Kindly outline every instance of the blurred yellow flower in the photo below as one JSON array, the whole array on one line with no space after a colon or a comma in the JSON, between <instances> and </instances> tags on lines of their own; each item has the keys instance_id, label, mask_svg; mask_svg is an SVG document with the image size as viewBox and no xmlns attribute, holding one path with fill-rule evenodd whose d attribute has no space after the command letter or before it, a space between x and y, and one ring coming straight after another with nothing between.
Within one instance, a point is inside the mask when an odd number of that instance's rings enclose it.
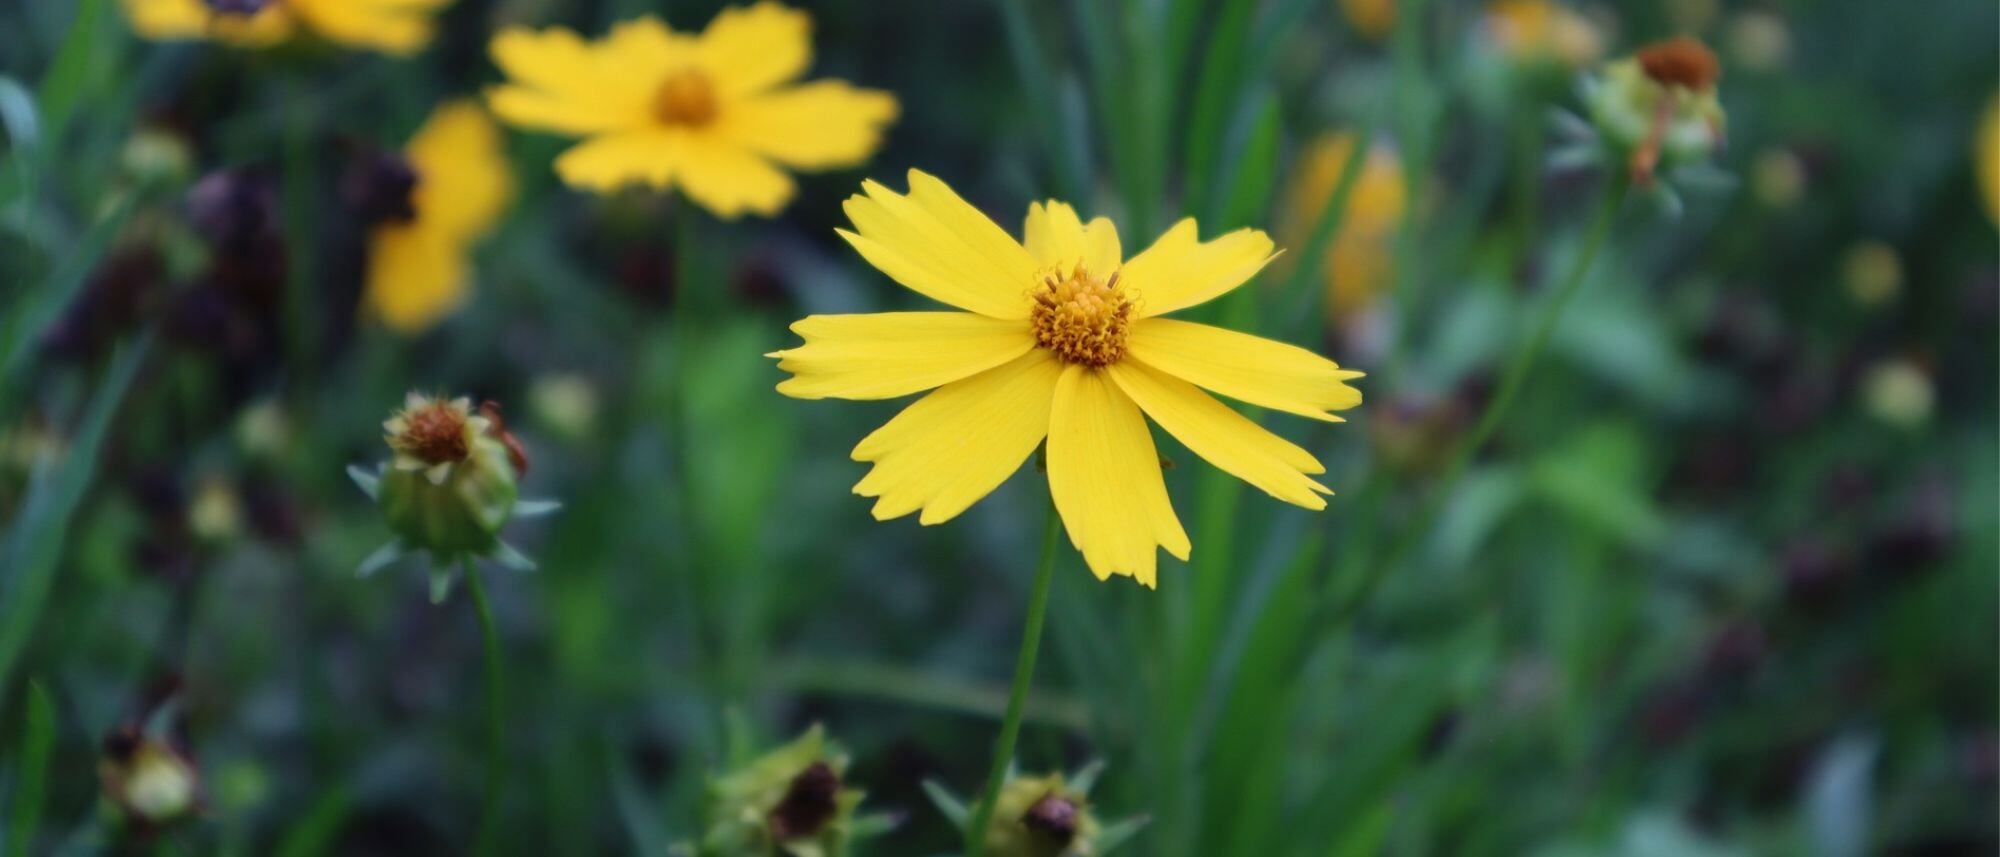
<instances>
[{"instance_id":1,"label":"blurred yellow flower","mask_svg":"<svg viewBox=\"0 0 2000 857\"><path fill-rule=\"evenodd\" d=\"M640 182L658 189L677 187L715 215L731 219L745 212L769 216L783 207L794 193L793 181L782 168L813 171L863 163L878 147L884 127L898 115L894 96L828 79L793 85L811 62L810 15L772 2L723 10L700 35L674 31L652 16L617 25L606 38L587 42L568 29L505 29L491 43L492 56L511 81L488 92L497 115L516 126L587 138L558 157L554 167L567 184L601 192Z\"/></svg>"},{"instance_id":2,"label":"blurred yellow flower","mask_svg":"<svg viewBox=\"0 0 2000 857\"><path fill-rule=\"evenodd\" d=\"M1393 241L1408 204L1400 159L1388 146L1371 146L1351 192L1334 241L1324 259L1329 314L1338 319L1373 305L1393 284ZM1312 142L1302 157L1301 174L1293 193L1292 233L1302 241L1320 218L1356 145L1355 135L1348 131L1326 133Z\"/></svg>"},{"instance_id":3,"label":"blurred yellow flower","mask_svg":"<svg viewBox=\"0 0 2000 857\"><path fill-rule=\"evenodd\" d=\"M470 283L468 256L472 245L490 229L511 200L513 189L498 127L472 102L455 102L439 107L403 150L401 163L391 165L389 193L402 195L388 202L389 215L372 227L364 300L366 310L397 331L413 333L428 329L464 302Z\"/></svg>"},{"instance_id":4,"label":"blurred yellow flower","mask_svg":"<svg viewBox=\"0 0 2000 857\"><path fill-rule=\"evenodd\" d=\"M399 55L412 54L431 41L433 15L452 0L122 0L128 17L138 35L151 40L211 40L243 47L263 47L282 41L302 29L341 45Z\"/></svg>"},{"instance_id":5,"label":"blurred yellow flower","mask_svg":"<svg viewBox=\"0 0 2000 857\"><path fill-rule=\"evenodd\" d=\"M2000 95L1996 95L1989 103L1979 124L1975 142L1975 166L1980 192L1990 218L2000 224Z\"/></svg>"},{"instance_id":6,"label":"blurred yellow flower","mask_svg":"<svg viewBox=\"0 0 2000 857\"><path fill-rule=\"evenodd\" d=\"M1352 27L1366 38L1378 40L1386 36L1394 24L1396 15L1395 0L1340 0L1340 8Z\"/></svg>"},{"instance_id":7,"label":"blurred yellow flower","mask_svg":"<svg viewBox=\"0 0 2000 857\"><path fill-rule=\"evenodd\" d=\"M1049 489L1071 539L1097 577L1128 574L1150 588L1156 581L1157 547L1185 560L1191 545L1169 501L1146 415L1193 452L1280 500L1321 510L1330 491L1309 476L1325 470L1310 453L1266 430L1204 392L1203 388L1252 405L1338 423L1335 411L1359 405L1362 394L1347 382L1361 375L1305 349L1227 330L1161 316L1212 300L1245 283L1273 257L1273 243L1262 231L1243 229L1201 242L1194 219L1182 219L1142 253L1126 258L1113 223L1102 217L1083 224L1069 205L1054 201L1030 205L1020 243L935 177L912 169L906 195L871 181L845 204L855 230L839 232L869 262L905 287L968 312L902 312L808 317L791 326L805 344L772 354L792 376L777 389L796 398L888 399L937 388L861 441L852 457L874 465L853 491L877 499L872 513L881 521L917 512L925 526L952 519L1007 479L1045 439Z\"/></svg>"},{"instance_id":8,"label":"blurred yellow flower","mask_svg":"<svg viewBox=\"0 0 2000 857\"><path fill-rule=\"evenodd\" d=\"M1548 0L1497 0L1486 7L1485 34L1500 54L1518 62L1552 62L1572 68L1580 68L1598 61L1603 51L1603 38L1590 21L1570 8Z\"/></svg>"}]
</instances>

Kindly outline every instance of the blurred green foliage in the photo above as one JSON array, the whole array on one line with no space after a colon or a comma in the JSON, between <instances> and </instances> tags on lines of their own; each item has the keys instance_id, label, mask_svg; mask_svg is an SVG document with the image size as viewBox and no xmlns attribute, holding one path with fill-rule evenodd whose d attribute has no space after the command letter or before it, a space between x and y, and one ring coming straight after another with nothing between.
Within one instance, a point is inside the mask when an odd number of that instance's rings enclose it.
<instances>
[{"instance_id":1,"label":"blurred green foliage","mask_svg":"<svg viewBox=\"0 0 2000 857\"><path fill-rule=\"evenodd\" d=\"M1395 240L1393 286L1372 312L1327 319L1316 264L1341 215L1285 241L1297 256L1200 314L1321 349L1370 374L1345 426L1271 425L1326 459L1338 497L1319 515L1261 498L1169 443L1169 483L1198 549L1151 593L1060 559L1047 646L1018 760L1027 772L1110 762L1090 801L1107 817L1151 816L1126 852L1152 855L1992 853L1996 843L1996 523L2000 516L1996 233L1974 181L1974 128L2000 81L1994 3L1631 1L1580 5L1612 55L1684 31L1718 46L1733 186L1685 189L1678 218L1644 194L1631 199L1515 409L1448 494L1437 493L1440 451L1463 433L1576 253L1600 175L1551 167L1550 108L1578 110L1571 73L1515 68L1491 51L1483 3L1401 0L1391 33L1371 39L1323 0L815 2L815 72L897 92L904 116L868 168L808 178L782 218L670 228L676 202L640 192L599 199L561 188L548 167L559 141L513 134L520 200L480 257L473 303L434 333L405 340L356 317L361 232L339 203L339 176L360 147L400 144L434 104L495 80L483 44L498 23L569 24L591 34L660 3L458 0L426 53L401 61L307 46L260 53L135 41L113 0L9 3L0 18L0 781L14 853L454 854L472 839L482 779L478 626L465 600L432 607L416 568L352 576L385 531L343 469L382 458L379 423L411 388L501 400L534 459L523 494L562 498L565 509L512 530L542 571L489 579L507 657L510 778L500 836L508 853L659 853L697 833L705 777L819 723L847 749L868 811L906 814L863 853L939 854L959 841L920 783L976 790L1004 696L1044 500L1033 467L947 528L870 521L847 450L896 403L831 407L779 398L768 359L798 315L918 306L838 242L839 203L864 177L932 170L1011 228L1030 200L1057 196L1117 219L1128 247L1182 215L1280 231L1302 146L1327 129L1375 128L1401 154L1410 207ZM98 796L99 739L134 717L165 675L184 681L176 714L205 780L202 816L147 839L121 829ZM279 254L271 293L230 293L190 218L190 189L214 175L268 189ZM676 326L673 290L700 297L709 320ZM663 12L690 28L720 4L675 2ZM1438 526L1412 530L1433 497Z\"/></svg>"}]
</instances>

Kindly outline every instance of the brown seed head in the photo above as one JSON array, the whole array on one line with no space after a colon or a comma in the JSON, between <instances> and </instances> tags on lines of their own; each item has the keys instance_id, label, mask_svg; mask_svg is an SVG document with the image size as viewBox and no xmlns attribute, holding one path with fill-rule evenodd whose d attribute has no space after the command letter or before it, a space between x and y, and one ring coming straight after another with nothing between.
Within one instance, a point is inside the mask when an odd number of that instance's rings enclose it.
<instances>
[{"instance_id":1,"label":"brown seed head","mask_svg":"<svg viewBox=\"0 0 2000 857\"><path fill-rule=\"evenodd\" d=\"M825 762L816 762L793 778L780 802L770 813L769 820L774 838L781 842L815 836L837 812L837 797L841 784L838 776Z\"/></svg>"},{"instance_id":2,"label":"brown seed head","mask_svg":"<svg viewBox=\"0 0 2000 857\"><path fill-rule=\"evenodd\" d=\"M400 452L407 453L428 464L438 464L462 461L470 454L465 434L466 414L447 401L433 400L405 414L403 431L390 438L391 445Z\"/></svg>"},{"instance_id":3,"label":"brown seed head","mask_svg":"<svg viewBox=\"0 0 2000 857\"><path fill-rule=\"evenodd\" d=\"M1636 58L1647 77L1664 86L1677 86L1696 92L1703 92L1713 87L1721 75L1720 63L1713 51L1699 41L1688 36L1654 43L1638 50Z\"/></svg>"},{"instance_id":4,"label":"brown seed head","mask_svg":"<svg viewBox=\"0 0 2000 857\"><path fill-rule=\"evenodd\" d=\"M1118 287L1119 275L1115 272L1106 280L1099 280L1079 265L1065 277L1058 271L1050 273L1033 295L1031 326L1038 344L1053 351L1064 362L1099 367L1116 363L1125 355L1132 305Z\"/></svg>"}]
</instances>

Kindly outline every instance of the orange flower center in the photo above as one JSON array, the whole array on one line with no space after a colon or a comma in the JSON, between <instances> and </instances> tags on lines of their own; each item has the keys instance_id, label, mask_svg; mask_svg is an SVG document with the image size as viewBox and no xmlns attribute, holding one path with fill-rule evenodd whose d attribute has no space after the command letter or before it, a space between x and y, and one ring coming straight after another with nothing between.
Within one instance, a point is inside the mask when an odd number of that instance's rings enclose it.
<instances>
[{"instance_id":1,"label":"orange flower center","mask_svg":"<svg viewBox=\"0 0 2000 857\"><path fill-rule=\"evenodd\" d=\"M702 127L712 122L719 110L713 86L705 75L695 70L684 70L672 74L661 84L654 97L654 117L663 124L692 127Z\"/></svg>"},{"instance_id":2,"label":"orange flower center","mask_svg":"<svg viewBox=\"0 0 2000 857\"><path fill-rule=\"evenodd\" d=\"M445 402L439 401L428 404L407 414L403 430L392 439L392 444L397 450L411 455L428 464L438 464L461 461L468 457L469 450L465 435L466 415Z\"/></svg>"},{"instance_id":3,"label":"orange flower center","mask_svg":"<svg viewBox=\"0 0 2000 857\"><path fill-rule=\"evenodd\" d=\"M1031 325L1038 345L1052 351L1065 362L1100 367L1118 362L1125 354L1133 304L1118 288L1118 273L1114 272L1107 280L1099 280L1078 264L1066 277L1057 269L1051 270L1033 294Z\"/></svg>"}]
</instances>

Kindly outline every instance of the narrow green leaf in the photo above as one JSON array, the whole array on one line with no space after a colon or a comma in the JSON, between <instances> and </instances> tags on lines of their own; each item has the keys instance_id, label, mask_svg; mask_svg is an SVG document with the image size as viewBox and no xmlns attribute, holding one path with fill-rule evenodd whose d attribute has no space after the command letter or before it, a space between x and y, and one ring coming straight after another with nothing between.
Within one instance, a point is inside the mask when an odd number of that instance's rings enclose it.
<instances>
[{"instance_id":1,"label":"narrow green leaf","mask_svg":"<svg viewBox=\"0 0 2000 857\"><path fill-rule=\"evenodd\" d=\"M78 0L70 28L38 89L47 143L58 147L72 110L87 96L93 62L102 61L108 52L98 41L104 30L102 23L105 0Z\"/></svg>"},{"instance_id":2,"label":"narrow green leaf","mask_svg":"<svg viewBox=\"0 0 2000 857\"><path fill-rule=\"evenodd\" d=\"M32 844L42 811L48 765L55 741L55 711L46 689L38 682L30 682L23 740L19 758L11 824L8 837L8 857L26 857Z\"/></svg>"},{"instance_id":3,"label":"narrow green leaf","mask_svg":"<svg viewBox=\"0 0 2000 857\"><path fill-rule=\"evenodd\" d=\"M1208 219L1216 224L1211 228L1216 232L1254 225L1268 206L1274 185L1282 139L1282 115L1278 99L1274 93L1266 90L1253 107L1243 110L1243 119L1248 126L1237 156L1230 159L1231 167L1227 173L1228 198L1220 200L1216 209L1208 213Z\"/></svg>"},{"instance_id":4,"label":"narrow green leaf","mask_svg":"<svg viewBox=\"0 0 2000 857\"><path fill-rule=\"evenodd\" d=\"M312 804L281 841L275 854L279 857L317 857L330 851L341 828L348 816L353 804L351 796L345 787L337 787L323 795Z\"/></svg>"},{"instance_id":5,"label":"narrow green leaf","mask_svg":"<svg viewBox=\"0 0 2000 857\"><path fill-rule=\"evenodd\" d=\"M960 799L941 784L933 780L925 779L921 784L922 789L933 804L955 827L963 831L970 816L969 810Z\"/></svg>"},{"instance_id":6,"label":"narrow green leaf","mask_svg":"<svg viewBox=\"0 0 2000 857\"><path fill-rule=\"evenodd\" d=\"M0 546L0 573L7 575L0 578L0 700L4 700L10 672L30 640L36 622L48 596L70 522L96 470L97 457L112 418L137 373L151 342L148 338L126 348L112 363L90 404L65 458L58 464L44 463L31 483L26 500Z\"/></svg>"},{"instance_id":7,"label":"narrow green leaf","mask_svg":"<svg viewBox=\"0 0 2000 857\"><path fill-rule=\"evenodd\" d=\"M0 317L0 413L6 412L38 337L69 303L107 251L113 239L121 232L133 209L133 198L121 195L88 231L74 249L66 254L46 284L33 296Z\"/></svg>"}]
</instances>

